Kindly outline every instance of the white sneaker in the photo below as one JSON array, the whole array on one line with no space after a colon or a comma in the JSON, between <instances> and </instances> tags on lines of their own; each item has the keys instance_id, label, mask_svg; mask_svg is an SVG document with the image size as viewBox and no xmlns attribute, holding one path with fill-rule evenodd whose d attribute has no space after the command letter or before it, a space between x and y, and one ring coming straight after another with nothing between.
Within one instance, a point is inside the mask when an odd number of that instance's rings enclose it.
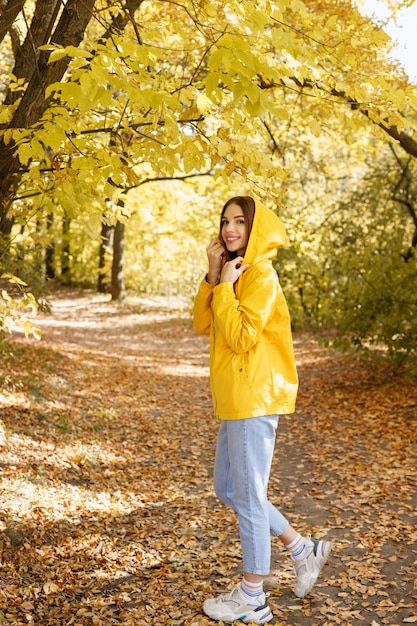
<instances>
[{"instance_id":1,"label":"white sneaker","mask_svg":"<svg viewBox=\"0 0 417 626\"><path fill-rule=\"evenodd\" d=\"M311 538L307 538L306 541L307 556L301 559L294 559L294 563L296 578L295 595L300 598L305 597L313 587L317 579L331 552L331 542Z\"/></svg>"},{"instance_id":2,"label":"white sneaker","mask_svg":"<svg viewBox=\"0 0 417 626\"><path fill-rule=\"evenodd\" d=\"M252 603L242 596L240 585L230 592L219 596L218 598L208 599L204 602L203 609L205 614L212 619L222 621L226 623L231 623L235 620L239 620L247 624L263 624L269 621L273 618L270 608L267 602L267 596L264 592L258 598L254 598Z\"/></svg>"}]
</instances>

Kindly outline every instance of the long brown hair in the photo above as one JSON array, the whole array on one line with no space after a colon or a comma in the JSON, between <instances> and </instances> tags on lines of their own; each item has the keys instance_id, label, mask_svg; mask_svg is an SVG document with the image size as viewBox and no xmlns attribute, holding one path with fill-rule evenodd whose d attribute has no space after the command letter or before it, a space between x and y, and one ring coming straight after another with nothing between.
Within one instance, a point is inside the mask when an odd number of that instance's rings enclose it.
<instances>
[{"instance_id":1,"label":"long brown hair","mask_svg":"<svg viewBox=\"0 0 417 626\"><path fill-rule=\"evenodd\" d=\"M221 234L222 228L222 221L225 211L229 205L233 204L237 204L242 210L244 218L248 228L248 241L252 228L254 219L255 211L255 202L253 198L249 196L235 196L237 197L230 198L225 204L222 210L220 218L220 232L219 237L225 248L227 261L237 257L237 253L235 252L230 253L227 248Z\"/></svg>"}]
</instances>

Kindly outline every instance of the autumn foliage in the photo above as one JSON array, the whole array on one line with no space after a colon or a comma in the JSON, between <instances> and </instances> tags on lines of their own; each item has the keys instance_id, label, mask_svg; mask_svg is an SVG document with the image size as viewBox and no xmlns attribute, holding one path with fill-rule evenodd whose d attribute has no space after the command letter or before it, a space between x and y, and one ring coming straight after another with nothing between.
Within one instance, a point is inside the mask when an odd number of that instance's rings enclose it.
<instances>
[{"instance_id":1,"label":"autumn foliage","mask_svg":"<svg viewBox=\"0 0 417 626\"><path fill-rule=\"evenodd\" d=\"M212 417L209 387L207 338L193 334L189 312L172 301L143 299L116 304L93 294L63 292L52 298L52 314L41 314L37 321L44 335L41 343L16 335L1 362L1 559L0 622L21 625L151 625L212 626L200 609L208 594L220 592L240 577L240 550L235 516L217 501L212 490L212 464L218 422ZM289 559L275 541L271 575L267 582L277 623L294 626L367 625L392 626L417 622L415 565L416 557L416 476L417 387L387 366L370 366L320 347L306 335L294 334L301 385L296 414L281 418L269 494L299 530L329 537L335 542L331 561L310 596L300 601L293 594L294 577Z\"/></svg>"}]
</instances>

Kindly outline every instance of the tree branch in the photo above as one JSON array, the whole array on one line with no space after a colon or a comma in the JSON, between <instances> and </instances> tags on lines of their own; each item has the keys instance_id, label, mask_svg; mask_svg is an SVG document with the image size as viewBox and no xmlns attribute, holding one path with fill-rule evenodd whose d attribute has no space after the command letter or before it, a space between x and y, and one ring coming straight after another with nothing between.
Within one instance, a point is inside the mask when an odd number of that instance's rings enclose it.
<instances>
[{"instance_id":1,"label":"tree branch","mask_svg":"<svg viewBox=\"0 0 417 626\"><path fill-rule=\"evenodd\" d=\"M335 98L344 101L352 110L356 110L366 117L370 122L379 127L389 136L393 139L403 148L406 153L417 159L417 141L403 131L398 130L397 126L391 125L384 122L378 122L373 120L365 103L360 103L344 92L339 91L335 88L328 88L317 82L305 79L303 82L295 77L289 78L300 90L316 88L321 91L324 91ZM280 88L284 87L288 89L288 84L283 81L279 83L269 82L264 81L260 76L259 88L263 89Z\"/></svg>"},{"instance_id":2,"label":"tree branch","mask_svg":"<svg viewBox=\"0 0 417 626\"><path fill-rule=\"evenodd\" d=\"M1 43L13 24L20 11L22 10L25 0L7 0L9 1L1 4L2 11L0 17L0 43Z\"/></svg>"}]
</instances>

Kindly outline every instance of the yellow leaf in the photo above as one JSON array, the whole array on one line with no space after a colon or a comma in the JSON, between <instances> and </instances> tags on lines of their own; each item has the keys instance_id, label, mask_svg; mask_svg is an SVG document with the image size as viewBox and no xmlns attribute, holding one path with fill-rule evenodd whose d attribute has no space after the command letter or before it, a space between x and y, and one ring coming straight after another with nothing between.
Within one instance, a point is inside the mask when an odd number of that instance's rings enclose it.
<instances>
[{"instance_id":1,"label":"yellow leaf","mask_svg":"<svg viewBox=\"0 0 417 626\"><path fill-rule=\"evenodd\" d=\"M217 72L210 72L207 76L205 81L206 91L209 97L217 88L219 83L220 74Z\"/></svg>"},{"instance_id":2,"label":"yellow leaf","mask_svg":"<svg viewBox=\"0 0 417 626\"><path fill-rule=\"evenodd\" d=\"M218 146L218 154L223 157L229 155L231 152L231 146L228 142L222 141L221 141Z\"/></svg>"},{"instance_id":3,"label":"yellow leaf","mask_svg":"<svg viewBox=\"0 0 417 626\"><path fill-rule=\"evenodd\" d=\"M236 164L235 161L232 161L225 165L225 170L228 175L231 175L235 169L236 168Z\"/></svg>"},{"instance_id":4,"label":"yellow leaf","mask_svg":"<svg viewBox=\"0 0 417 626\"><path fill-rule=\"evenodd\" d=\"M74 46L68 46L64 48L53 49L49 57L49 64L60 60L66 56L75 57L90 58L93 56L90 52L81 49ZM44 49L48 49L48 47L41 47Z\"/></svg>"},{"instance_id":5,"label":"yellow leaf","mask_svg":"<svg viewBox=\"0 0 417 626\"><path fill-rule=\"evenodd\" d=\"M7 273L3 273L1 276L1 278L7 279L10 283L17 284L22 286L26 286L26 284L23 280L18 277L13 275L14 274Z\"/></svg>"},{"instance_id":6,"label":"yellow leaf","mask_svg":"<svg viewBox=\"0 0 417 626\"><path fill-rule=\"evenodd\" d=\"M22 165L27 165L29 161L33 156L33 152L31 147L29 143L24 143L19 146L18 151L18 156L20 161Z\"/></svg>"},{"instance_id":7,"label":"yellow leaf","mask_svg":"<svg viewBox=\"0 0 417 626\"><path fill-rule=\"evenodd\" d=\"M3 140L5 145L7 145L10 141L12 139L13 133L13 129L8 129L4 131L3 136Z\"/></svg>"},{"instance_id":8,"label":"yellow leaf","mask_svg":"<svg viewBox=\"0 0 417 626\"><path fill-rule=\"evenodd\" d=\"M205 94L199 94L197 97L197 106L198 110L200 113L204 113L208 111L211 107L213 103L212 102Z\"/></svg>"},{"instance_id":9,"label":"yellow leaf","mask_svg":"<svg viewBox=\"0 0 417 626\"><path fill-rule=\"evenodd\" d=\"M318 122L314 119L311 119L309 122L309 126L312 133L317 137L318 137L321 135L322 129Z\"/></svg>"},{"instance_id":10,"label":"yellow leaf","mask_svg":"<svg viewBox=\"0 0 417 626\"><path fill-rule=\"evenodd\" d=\"M65 48L66 51L69 56L76 57L88 58L92 58L92 53L82 49L75 46L70 45Z\"/></svg>"},{"instance_id":11,"label":"yellow leaf","mask_svg":"<svg viewBox=\"0 0 417 626\"><path fill-rule=\"evenodd\" d=\"M1 293L3 299L7 301L11 301L11 298L6 290L2 290Z\"/></svg>"},{"instance_id":12,"label":"yellow leaf","mask_svg":"<svg viewBox=\"0 0 417 626\"><path fill-rule=\"evenodd\" d=\"M66 49L60 49L52 51L49 57L49 63L53 63L60 60L65 57L68 56Z\"/></svg>"},{"instance_id":13,"label":"yellow leaf","mask_svg":"<svg viewBox=\"0 0 417 626\"><path fill-rule=\"evenodd\" d=\"M331 29L332 28L337 24L338 20L339 19L337 15L333 15L327 20L326 24L326 28L327 28Z\"/></svg>"},{"instance_id":14,"label":"yellow leaf","mask_svg":"<svg viewBox=\"0 0 417 626\"><path fill-rule=\"evenodd\" d=\"M40 340L41 340L41 332L39 328L34 326L32 326L31 331L31 333L35 339Z\"/></svg>"},{"instance_id":15,"label":"yellow leaf","mask_svg":"<svg viewBox=\"0 0 417 626\"><path fill-rule=\"evenodd\" d=\"M2 106L0 110L0 124L8 124L12 118L13 114L13 107L9 106Z\"/></svg>"}]
</instances>

